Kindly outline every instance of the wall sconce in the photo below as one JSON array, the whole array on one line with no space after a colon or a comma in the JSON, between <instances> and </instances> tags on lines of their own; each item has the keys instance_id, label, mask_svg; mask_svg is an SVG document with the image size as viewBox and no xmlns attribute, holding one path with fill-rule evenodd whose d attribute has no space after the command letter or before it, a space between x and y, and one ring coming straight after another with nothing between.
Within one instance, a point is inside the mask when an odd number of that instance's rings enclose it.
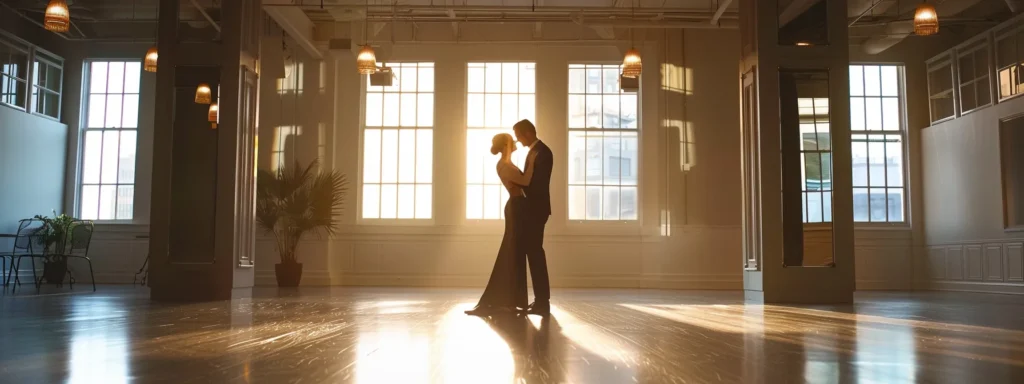
<instances>
[{"instance_id":1,"label":"wall sconce","mask_svg":"<svg viewBox=\"0 0 1024 384\"><path fill-rule=\"evenodd\" d=\"M208 115L208 120L211 124L211 129L216 129L219 121L219 107L217 103L211 103L209 108Z\"/></svg>"},{"instance_id":2,"label":"wall sconce","mask_svg":"<svg viewBox=\"0 0 1024 384\"><path fill-rule=\"evenodd\" d=\"M149 48L144 57L144 65L143 70L150 72L157 72L158 51L156 46Z\"/></svg>"}]
</instances>

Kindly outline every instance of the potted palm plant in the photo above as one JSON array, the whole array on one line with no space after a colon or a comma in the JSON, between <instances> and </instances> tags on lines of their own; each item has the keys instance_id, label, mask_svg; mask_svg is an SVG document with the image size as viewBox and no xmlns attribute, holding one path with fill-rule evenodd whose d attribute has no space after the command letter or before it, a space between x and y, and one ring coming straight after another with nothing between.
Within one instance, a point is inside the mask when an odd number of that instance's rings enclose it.
<instances>
[{"instance_id":1,"label":"potted palm plant","mask_svg":"<svg viewBox=\"0 0 1024 384\"><path fill-rule=\"evenodd\" d=\"M67 265L66 248L71 240L72 227L77 219L71 216L64 214L57 215L54 210L54 217L36 215L34 219L42 221L42 225L36 234L37 242L43 245L44 264L43 277L48 283L61 284L67 272Z\"/></svg>"},{"instance_id":2,"label":"potted palm plant","mask_svg":"<svg viewBox=\"0 0 1024 384\"><path fill-rule=\"evenodd\" d=\"M321 231L333 235L337 229L337 217L342 213L344 200L347 190L347 181L345 175L335 170L326 171L316 170L317 161L313 161L303 169L297 162L290 172L282 169L276 172L260 170L257 176L256 201L256 222L263 230L274 235L281 262L274 266L279 287L296 287L301 279L302 264L297 261L296 248L304 234L311 232L320 237Z\"/></svg>"}]
</instances>

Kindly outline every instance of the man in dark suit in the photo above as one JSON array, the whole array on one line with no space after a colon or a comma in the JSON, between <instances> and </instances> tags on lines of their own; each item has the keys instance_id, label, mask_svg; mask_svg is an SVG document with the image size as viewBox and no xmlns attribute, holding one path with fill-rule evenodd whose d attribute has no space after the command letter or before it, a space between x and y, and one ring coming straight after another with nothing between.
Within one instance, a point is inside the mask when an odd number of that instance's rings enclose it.
<instances>
[{"instance_id":1,"label":"man in dark suit","mask_svg":"<svg viewBox=\"0 0 1024 384\"><path fill-rule=\"evenodd\" d=\"M530 148L523 171L533 170L529 185L524 187L527 202L520 229L520 253L525 253L526 257L517 259L518 282L524 291L526 285L525 264L528 260L534 290L534 302L526 310L528 314L548 315L550 311L550 288L545 253L543 247L544 228L551 213L549 185L553 164L553 155L549 147L538 139L535 126L528 120L524 119L515 124L513 128L517 141Z\"/></svg>"}]
</instances>

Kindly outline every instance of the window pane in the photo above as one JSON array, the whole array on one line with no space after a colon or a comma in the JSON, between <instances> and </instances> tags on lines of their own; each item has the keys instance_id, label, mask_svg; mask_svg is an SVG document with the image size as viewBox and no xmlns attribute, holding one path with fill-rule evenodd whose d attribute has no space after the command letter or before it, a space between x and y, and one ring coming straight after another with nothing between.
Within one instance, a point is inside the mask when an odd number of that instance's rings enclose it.
<instances>
[{"instance_id":1,"label":"window pane","mask_svg":"<svg viewBox=\"0 0 1024 384\"><path fill-rule=\"evenodd\" d=\"M535 63L520 63L519 68L520 72L519 77L520 82L519 91L521 93L535 93Z\"/></svg>"},{"instance_id":2,"label":"window pane","mask_svg":"<svg viewBox=\"0 0 1024 384\"><path fill-rule=\"evenodd\" d=\"M139 119L138 117L139 107L139 95L125 95L123 101L123 114L121 123L121 127L126 128L137 128Z\"/></svg>"},{"instance_id":3,"label":"window pane","mask_svg":"<svg viewBox=\"0 0 1024 384\"><path fill-rule=\"evenodd\" d=\"M132 130L120 131L120 151L118 161L118 167L117 182L120 184L134 184L136 158L137 132Z\"/></svg>"},{"instance_id":4,"label":"window pane","mask_svg":"<svg viewBox=\"0 0 1024 384\"><path fill-rule=\"evenodd\" d=\"M385 219L393 219L397 218L397 206L398 204L397 185L393 184L381 184L380 211L380 218Z\"/></svg>"},{"instance_id":5,"label":"window pane","mask_svg":"<svg viewBox=\"0 0 1024 384\"><path fill-rule=\"evenodd\" d=\"M92 128L100 128L104 127L105 114L106 108L106 96L102 95L90 95L89 98L87 115L87 127Z\"/></svg>"},{"instance_id":6,"label":"window pane","mask_svg":"<svg viewBox=\"0 0 1024 384\"><path fill-rule=\"evenodd\" d=\"M586 76L584 68L569 68L569 93L576 93L580 94L585 93L585 86Z\"/></svg>"},{"instance_id":7,"label":"window pane","mask_svg":"<svg viewBox=\"0 0 1024 384\"><path fill-rule=\"evenodd\" d=\"M878 66L864 66L865 95L870 96L881 96L880 81L880 72Z\"/></svg>"},{"instance_id":8,"label":"window pane","mask_svg":"<svg viewBox=\"0 0 1024 384\"><path fill-rule=\"evenodd\" d=\"M485 69L482 67L476 67L470 66L468 69L468 92L475 92L480 93L484 92L485 77L484 75Z\"/></svg>"},{"instance_id":9,"label":"window pane","mask_svg":"<svg viewBox=\"0 0 1024 384\"><path fill-rule=\"evenodd\" d=\"M888 210L888 220L892 222L900 222L904 221L904 204L903 189L901 188L895 189L891 187L888 191L888 198L887 202Z\"/></svg>"},{"instance_id":10,"label":"window pane","mask_svg":"<svg viewBox=\"0 0 1024 384\"><path fill-rule=\"evenodd\" d=\"M399 81L400 91L405 92L415 92L418 84L417 77L417 68L413 67L401 67L399 74Z\"/></svg>"},{"instance_id":11,"label":"window pane","mask_svg":"<svg viewBox=\"0 0 1024 384\"><path fill-rule=\"evenodd\" d=\"M882 129L887 130L900 130L899 98L887 97L882 99Z\"/></svg>"},{"instance_id":12,"label":"window pane","mask_svg":"<svg viewBox=\"0 0 1024 384\"><path fill-rule=\"evenodd\" d=\"M871 140L868 144L870 166L869 185L873 187L885 187L885 145L882 138L878 136L871 136Z\"/></svg>"},{"instance_id":13,"label":"window pane","mask_svg":"<svg viewBox=\"0 0 1024 384\"><path fill-rule=\"evenodd\" d=\"M501 127L501 94L485 94L485 101L484 126L494 128Z\"/></svg>"},{"instance_id":14,"label":"window pane","mask_svg":"<svg viewBox=\"0 0 1024 384\"><path fill-rule=\"evenodd\" d=\"M474 185L467 185L466 198L466 215L467 219L483 219L483 186L479 184Z\"/></svg>"},{"instance_id":15,"label":"window pane","mask_svg":"<svg viewBox=\"0 0 1024 384\"><path fill-rule=\"evenodd\" d=\"M586 219L585 215L586 199L585 187L581 186L569 186L569 196L568 200L569 204L569 220L582 220Z\"/></svg>"},{"instance_id":16,"label":"window pane","mask_svg":"<svg viewBox=\"0 0 1024 384\"><path fill-rule=\"evenodd\" d=\"M415 212L415 219L430 219L432 216L432 185L416 185L415 195L416 193Z\"/></svg>"},{"instance_id":17,"label":"window pane","mask_svg":"<svg viewBox=\"0 0 1024 384\"><path fill-rule=\"evenodd\" d=\"M385 183L394 183L398 181L398 131L393 129L382 130L381 161L381 181ZM387 205L383 203L382 207Z\"/></svg>"},{"instance_id":18,"label":"window pane","mask_svg":"<svg viewBox=\"0 0 1024 384\"><path fill-rule=\"evenodd\" d=\"M380 218L380 186L376 184L364 184L362 198L363 203L362 206L362 218L373 219Z\"/></svg>"},{"instance_id":19,"label":"window pane","mask_svg":"<svg viewBox=\"0 0 1024 384\"><path fill-rule=\"evenodd\" d=\"M622 174L621 181L622 185L630 185L634 186L638 185L639 170L639 145L638 136L634 133L628 133L622 135L621 160L621 166Z\"/></svg>"},{"instance_id":20,"label":"window pane","mask_svg":"<svg viewBox=\"0 0 1024 384\"><path fill-rule=\"evenodd\" d=\"M852 165L853 169L852 176L852 186L868 186L868 174L869 170L868 155L868 150L866 141L860 141L855 137L852 143Z\"/></svg>"},{"instance_id":21,"label":"window pane","mask_svg":"<svg viewBox=\"0 0 1024 384\"><path fill-rule=\"evenodd\" d=\"M502 88L501 92L506 93L515 93L519 92L518 63L502 63Z\"/></svg>"},{"instance_id":22,"label":"window pane","mask_svg":"<svg viewBox=\"0 0 1024 384\"><path fill-rule=\"evenodd\" d=\"M898 141L898 136L890 136L891 139L886 144L886 160L887 186L892 187L903 187L903 168L902 143Z\"/></svg>"},{"instance_id":23,"label":"window pane","mask_svg":"<svg viewBox=\"0 0 1024 384\"><path fill-rule=\"evenodd\" d=\"M140 93L141 67L141 62L132 62L125 65L124 93Z\"/></svg>"},{"instance_id":24,"label":"window pane","mask_svg":"<svg viewBox=\"0 0 1024 384\"><path fill-rule=\"evenodd\" d=\"M102 133L98 131L84 131L83 150L82 177L82 182L88 184L95 184L100 182L100 171L102 144Z\"/></svg>"},{"instance_id":25,"label":"window pane","mask_svg":"<svg viewBox=\"0 0 1024 384\"><path fill-rule=\"evenodd\" d=\"M397 218L402 219L411 219L415 217L415 205L416 201L415 192L415 185L409 184L400 184L398 187L398 209Z\"/></svg>"},{"instance_id":26,"label":"window pane","mask_svg":"<svg viewBox=\"0 0 1024 384\"><path fill-rule=\"evenodd\" d=\"M602 128L602 99L601 95L586 95L586 128Z\"/></svg>"},{"instance_id":27,"label":"window pane","mask_svg":"<svg viewBox=\"0 0 1024 384\"><path fill-rule=\"evenodd\" d=\"M864 99L859 97L850 97L850 103L851 125L851 130L856 131L866 130L865 121L865 112Z\"/></svg>"},{"instance_id":28,"label":"window pane","mask_svg":"<svg viewBox=\"0 0 1024 384\"><path fill-rule=\"evenodd\" d=\"M418 129L416 135L417 142L416 145L416 182L421 183L432 183L432 177L433 141L433 132L429 129Z\"/></svg>"},{"instance_id":29,"label":"window pane","mask_svg":"<svg viewBox=\"0 0 1024 384\"><path fill-rule=\"evenodd\" d=\"M502 94L501 97L501 127L510 127L519 121L518 94Z\"/></svg>"},{"instance_id":30,"label":"window pane","mask_svg":"<svg viewBox=\"0 0 1024 384\"><path fill-rule=\"evenodd\" d=\"M102 185L100 189L99 209L98 218L100 220L114 220L116 217L116 185Z\"/></svg>"},{"instance_id":31,"label":"window pane","mask_svg":"<svg viewBox=\"0 0 1024 384\"><path fill-rule=\"evenodd\" d=\"M611 68L605 67L603 70L603 93L618 93L619 89L618 79L619 75L618 69L613 67Z\"/></svg>"},{"instance_id":32,"label":"window pane","mask_svg":"<svg viewBox=\"0 0 1024 384\"><path fill-rule=\"evenodd\" d=\"M535 110L535 94L519 94L519 117L516 121L523 119L528 119L535 122L536 121Z\"/></svg>"},{"instance_id":33,"label":"window pane","mask_svg":"<svg viewBox=\"0 0 1024 384\"><path fill-rule=\"evenodd\" d=\"M366 108L365 110L366 126L377 127L382 126L383 122L383 93L366 93Z\"/></svg>"},{"instance_id":34,"label":"window pane","mask_svg":"<svg viewBox=\"0 0 1024 384\"><path fill-rule=\"evenodd\" d=\"M109 68L107 82L107 93L120 93L124 92L125 62L112 62L108 64Z\"/></svg>"},{"instance_id":35,"label":"window pane","mask_svg":"<svg viewBox=\"0 0 1024 384\"><path fill-rule=\"evenodd\" d=\"M585 95L570 95L568 103L569 125L569 128L586 128L585 117L584 113L585 99ZM582 69L578 71L582 73Z\"/></svg>"},{"instance_id":36,"label":"window pane","mask_svg":"<svg viewBox=\"0 0 1024 384\"><path fill-rule=\"evenodd\" d=\"M600 184L603 179L603 175L604 171L602 161L603 142L602 137L594 135L592 136L588 136L586 142L587 147L586 172L586 182L589 184Z\"/></svg>"},{"instance_id":37,"label":"window pane","mask_svg":"<svg viewBox=\"0 0 1024 384\"><path fill-rule=\"evenodd\" d=\"M90 93L105 93L107 88L107 80L108 66L106 62L94 62L90 64Z\"/></svg>"},{"instance_id":38,"label":"window pane","mask_svg":"<svg viewBox=\"0 0 1024 384\"><path fill-rule=\"evenodd\" d=\"M492 185L494 184L484 186L483 213L484 211L483 219L497 219L501 218L502 212L501 190L505 187L498 185Z\"/></svg>"},{"instance_id":39,"label":"window pane","mask_svg":"<svg viewBox=\"0 0 1024 384\"><path fill-rule=\"evenodd\" d=\"M870 222L885 222L887 217L886 211L887 209L887 199L884 188L870 188Z\"/></svg>"},{"instance_id":40,"label":"window pane","mask_svg":"<svg viewBox=\"0 0 1024 384\"><path fill-rule=\"evenodd\" d=\"M82 187L82 194L80 202L80 217L84 220L98 220L99 190L99 185L86 185Z\"/></svg>"},{"instance_id":41,"label":"window pane","mask_svg":"<svg viewBox=\"0 0 1024 384\"><path fill-rule=\"evenodd\" d=\"M865 222L869 221L869 194L867 188L853 188L853 205L854 221L859 222Z\"/></svg>"},{"instance_id":42,"label":"window pane","mask_svg":"<svg viewBox=\"0 0 1024 384\"><path fill-rule=\"evenodd\" d=\"M601 187L595 186L588 186L586 189L586 220L602 220L601 210L602 198Z\"/></svg>"},{"instance_id":43,"label":"window pane","mask_svg":"<svg viewBox=\"0 0 1024 384\"><path fill-rule=\"evenodd\" d=\"M634 187L622 187L620 193L621 200L620 203L620 220L637 220L638 218L637 208L638 204L637 189Z\"/></svg>"},{"instance_id":44,"label":"window pane","mask_svg":"<svg viewBox=\"0 0 1024 384\"><path fill-rule=\"evenodd\" d=\"M569 131L569 151L568 155L569 167L569 172L568 179L570 185L576 184L580 185L585 183L586 165L586 137L583 132L575 131Z\"/></svg>"},{"instance_id":45,"label":"window pane","mask_svg":"<svg viewBox=\"0 0 1024 384\"><path fill-rule=\"evenodd\" d=\"M484 127L484 94L468 94L467 111L468 115L467 122L468 127Z\"/></svg>"},{"instance_id":46,"label":"window pane","mask_svg":"<svg viewBox=\"0 0 1024 384\"><path fill-rule=\"evenodd\" d=\"M381 131L376 129L372 130L364 130L364 145L363 150L364 156L363 183L376 183L380 182L381 162Z\"/></svg>"},{"instance_id":47,"label":"window pane","mask_svg":"<svg viewBox=\"0 0 1024 384\"><path fill-rule=\"evenodd\" d=\"M106 104L105 119L103 127L108 128L120 128L123 120L122 109L123 96L120 94L115 95L108 95Z\"/></svg>"},{"instance_id":48,"label":"window pane","mask_svg":"<svg viewBox=\"0 0 1024 384\"><path fill-rule=\"evenodd\" d=\"M850 96L860 96L864 95L864 87L863 70L862 66L854 65L850 65Z\"/></svg>"},{"instance_id":49,"label":"window pane","mask_svg":"<svg viewBox=\"0 0 1024 384\"><path fill-rule=\"evenodd\" d=\"M638 106L636 94L623 94L621 97L621 127L634 129L638 128L638 119L637 114Z\"/></svg>"},{"instance_id":50,"label":"window pane","mask_svg":"<svg viewBox=\"0 0 1024 384\"><path fill-rule=\"evenodd\" d=\"M433 127L433 114L434 110L433 95L431 92L426 94L419 94L417 102L417 121L416 125L420 127Z\"/></svg>"},{"instance_id":51,"label":"window pane","mask_svg":"<svg viewBox=\"0 0 1024 384\"><path fill-rule=\"evenodd\" d=\"M620 121L619 95L604 95L603 100L603 128L619 128Z\"/></svg>"},{"instance_id":52,"label":"window pane","mask_svg":"<svg viewBox=\"0 0 1024 384\"><path fill-rule=\"evenodd\" d=\"M399 121L401 113L400 94L396 93L385 93L383 97L383 126L390 127L395 127L399 126Z\"/></svg>"},{"instance_id":53,"label":"window pane","mask_svg":"<svg viewBox=\"0 0 1024 384\"><path fill-rule=\"evenodd\" d=\"M600 94L602 89L601 84L601 69L591 66L586 69L586 93Z\"/></svg>"},{"instance_id":54,"label":"window pane","mask_svg":"<svg viewBox=\"0 0 1024 384\"><path fill-rule=\"evenodd\" d=\"M117 186L116 209L116 220L131 220L133 215L134 186L129 185L127 186Z\"/></svg>"},{"instance_id":55,"label":"window pane","mask_svg":"<svg viewBox=\"0 0 1024 384\"><path fill-rule=\"evenodd\" d=\"M899 96L899 89L898 70L896 66L889 65L880 67L881 69L881 74L882 96Z\"/></svg>"},{"instance_id":56,"label":"window pane","mask_svg":"<svg viewBox=\"0 0 1024 384\"><path fill-rule=\"evenodd\" d=\"M418 85L417 92L434 92L434 67L421 67L417 70L419 71L417 79L418 79Z\"/></svg>"},{"instance_id":57,"label":"window pane","mask_svg":"<svg viewBox=\"0 0 1024 384\"><path fill-rule=\"evenodd\" d=\"M878 98L865 98L866 122L866 126L868 130L878 130L882 129L882 117L881 100Z\"/></svg>"},{"instance_id":58,"label":"window pane","mask_svg":"<svg viewBox=\"0 0 1024 384\"><path fill-rule=\"evenodd\" d=\"M824 222L832 222L832 192L827 191L822 193L822 213Z\"/></svg>"},{"instance_id":59,"label":"window pane","mask_svg":"<svg viewBox=\"0 0 1024 384\"><path fill-rule=\"evenodd\" d=\"M101 182L105 184L117 182L117 177L119 150L119 131L105 131L103 134L103 144L101 166Z\"/></svg>"},{"instance_id":60,"label":"window pane","mask_svg":"<svg viewBox=\"0 0 1024 384\"><path fill-rule=\"evenodd\" d=\"M501 71L502 67L500 63L486 63L486 79L485 88L487 93L501 93Z\"/></svg>"},{"instance_id":61,"label":"window pane","mask_svg":"<svg viewBox=\"0 0 1024 384\"><path fill-rule=\"evenodd\" d=\"M618 220L620 211L620 196L618 187L605 186L603 189L603 220Z\"/></svg>"},{"instance_id":62,"label":"window pane","mask_svg":"<svg viewBox=\"0 0 1024 384\"><path fill-rule=\"evenodd\" d=\"M414 93L402 93L400 97L400 125L404 127L417 126L417 95Z\"/></svg>"}]
</instances>

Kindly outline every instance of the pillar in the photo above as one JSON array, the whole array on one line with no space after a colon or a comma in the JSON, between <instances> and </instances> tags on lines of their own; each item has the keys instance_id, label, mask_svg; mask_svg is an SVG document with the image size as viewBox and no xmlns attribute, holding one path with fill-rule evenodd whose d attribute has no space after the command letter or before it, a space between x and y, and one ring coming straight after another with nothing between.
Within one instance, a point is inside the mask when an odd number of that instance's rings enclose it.
<instances>
[{"instance_id":1,"label":"pillar","mask_svg":"<svg viewBox=\"0 0 1024 384\"><path fill-rule=\"evenodd\" d=\"M203 35L183 26L178 19L180 0L161 0L159 9L157 90L155 119L150 252L150 276L151 298L157 300L192 301L219 300L250 296L253 284L256 144L257 140L256 122L259 90L259 45L262 17L258 2L246 0L223 0L219 32L200 43L184 42ZM207 119L209 105L194 103L195 88L201 82L209 83L219 106L219 122L215 129Z\"/></svg>"},{"instance_id":2,"label":"pillar","mask_svg":"<svg viewBox=\"0 0 1024 384\"><path fill-rule=\"evenodd\" d=\"M848 83L847 1L838 0L742 0L740 4L741 60L740 64L743 210L743 260L745 297L750 301L771 303L852 303L854 287L854 265Z\"/></svg>"}]
</instances>

